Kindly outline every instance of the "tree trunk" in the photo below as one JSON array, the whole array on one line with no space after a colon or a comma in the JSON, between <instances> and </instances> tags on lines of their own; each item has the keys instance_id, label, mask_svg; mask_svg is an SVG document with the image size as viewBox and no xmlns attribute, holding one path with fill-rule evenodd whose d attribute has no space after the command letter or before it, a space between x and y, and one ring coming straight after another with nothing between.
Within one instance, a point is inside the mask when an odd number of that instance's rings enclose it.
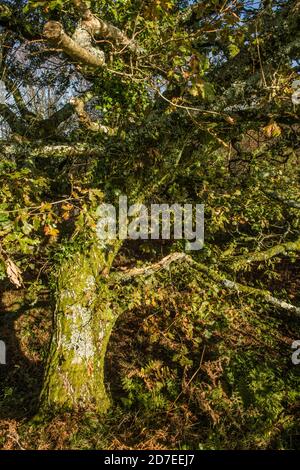
<instances>
[{"instance_id":1,"label":"tree trunk","mask_svg":"<svg viewBox=\"0 0 300 470\"><path fill-rule=\"evenodd\" d=\"M106 278L98 274L109 269L109 263L102 252L98 249L92 251L88 257L80 254L70 260L65 261L59 272L58 285L58 296L54 319L53 332L43 388L41 396L41 410L54 409L91 409L103 413L109 408L109 402L104 383L104 361L107 346L113 326L117 318L117 313L112 306L112 294L108 287Z\"/></svg>"}]
</instances>

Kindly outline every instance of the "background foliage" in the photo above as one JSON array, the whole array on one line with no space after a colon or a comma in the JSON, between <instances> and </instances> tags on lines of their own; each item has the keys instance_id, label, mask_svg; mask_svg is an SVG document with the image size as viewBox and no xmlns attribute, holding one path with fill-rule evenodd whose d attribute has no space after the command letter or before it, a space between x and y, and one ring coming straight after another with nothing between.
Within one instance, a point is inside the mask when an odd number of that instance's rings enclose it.
<instances>
[{"instance_id":1,"label":"background foliage","mask_svg":"<svg viewBox=\"0 0 300 470\"><path fill-rule=\"evenodd\" d=\"M114 404L106 418L78 413L50 417L44 424L32 419L42 379L42 364L46 357L54 299L57 268L62 260L78 250L85 250L95 241L96 209L101 202L117 203L120 194L128 194L129 203L142 199L146 203L205 203L205 249L193 254L194 260L242 285L259 288L290 304L299 305L299 198L299 107L292 102L293 84L299 75L299 3L295 1L257 1L102 0L89 2L92 12L123 30L140 45L136 55L107 41L94 43L106 53L106 67L94 70L70 60L61 50L51 49L42 36L43 25L49 20L60 21L70 35L79 19L71 1L12 1L0 4L1 76L3 87L0 103L1 126L0 155L0 228L1 336L9 346L9 365L1 368L1 445L5 448L75 448L286 449L298 445L293 437L299 434L299 367L291 364L291 344L299 335L299 316L244 292L230 291L206 274L183 265L173 266L156 276L123 284L112 278L118 302L125 311L114 329L106 361L106 382ZM181 241L125 243L114 262L112 274L159 260L171 253L185 249ZM110 129L103 133L82 119L70 105L70 98L86 96L85 109L92 121ZM63 107L65 115L56 115Z\"/></svg>"}]
</instances>

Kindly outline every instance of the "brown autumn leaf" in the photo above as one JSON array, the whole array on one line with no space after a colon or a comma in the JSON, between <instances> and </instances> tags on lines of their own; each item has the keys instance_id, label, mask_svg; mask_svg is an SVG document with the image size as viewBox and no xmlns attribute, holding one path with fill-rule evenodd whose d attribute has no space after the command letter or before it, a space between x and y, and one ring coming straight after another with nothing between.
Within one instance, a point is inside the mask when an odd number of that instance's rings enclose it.
<instances>
[{"instance_id":1,"label":"brown autumn leaf","mask_svg":"<svg viewBox=\"0 0 300 470\"><path fill-rule=\"evenodd\" d=\"M236 121L235 120L235 119L228 115L228 116L225 117L226 122L227 122L232 125L234 125Z\"/></svg>"},{"instance_id":2,"label":"brown autumn leaf","mask_svg":"<svg viewBox=\"0 0 300 470\"><path fill-rule=\"evenodd\" d=\"M70 216L70 212L69 211L65 211L62 215L63 220L69 220Z\"/></svg>"},{"instance_id":3,"label":"brown autumn leaf","mask_svg":"<svg viewBox=\"0 0 300 470\"><path fill-rule=\"evenodd\" d=\"M17 265L9 258L8 257L5 261L6 266L6 270L9 280L18 288L22 287L23 283L22 275L21 271Z\"/></svg>"},{"instance_id":4,"label":"brown autumn leaf","mask_svg":"<svg viewBox=\"0 0 300 470\"><path fill-rule=\"evenodd\" d=\"M62 209L65 211L71 211L73 209L73 205L69 203L66 203L62 205Z\"/></svg>"}]
</instances>

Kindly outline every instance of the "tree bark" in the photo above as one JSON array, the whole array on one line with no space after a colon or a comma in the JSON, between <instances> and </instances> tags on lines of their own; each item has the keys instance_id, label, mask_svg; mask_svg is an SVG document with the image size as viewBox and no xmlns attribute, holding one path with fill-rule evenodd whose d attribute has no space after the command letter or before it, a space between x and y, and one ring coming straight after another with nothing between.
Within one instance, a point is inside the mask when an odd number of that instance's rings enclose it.
<instances>
[{"instance_id":1,"label":"tree bark","mask_svg":"<svg viewBox=\"0 0 300 470\"><path fill-rule=\"evenodd\" d=\"M34 158L66 158L70 159L78 157L86 158L91 157L99 158L103 153L103 149L100 145L94 146L81 142L73 144L67 144L65 143L53 145L46 145L42 143L36 145L32 145L25 142L13 143L1 145L0 142L0 153L6 157L4 158L13 160L15 157Z\"/></svg>"},{"instance_id":2,"label":"tree bark","mask_svg":"<svg viewBox=\"0 0 300 470\"><path fill-rule=\"evenodd\" d=\"M83 30L81 31L84 35L85 41L86 39L90 47L82 47L79 43L68 36L64 31L61 24L56 21L50 21L45 25L43 33L46 38L56 46L61 48L69 57L86 65L93 67L102 67L105 63L104 55L103 52L95 48L91 47L90 42L90 34Z\"/></svg>"},{"instance_id":3,"label":"tree bark","mask_svg":"<svg viewBox=\"0 0 300 470\"><path fill-rule=\"evenodd\" d=\"M4 118L10 127L11 131L22 135L26 133L27 127L24 121L17 116L6 104L2 103L0 103L0 116Z\"/></svg>"},{"instance_id":4,"label":"tree bark","mask_svg":"<svg viewBox=\"0 0 300 470\"><path fill-rule=\"evenodd\" d=\"M80 13L81 19L74 32L72 38L67 35L64 30L62 24L56 21L50 21L45 24L43 32L44 37L56 47L62 49L66 55L84 65L91 67L101 67L105 66L105 57L104 52L97 47L94 47L94 38L110 38L116 45L132 52L136 53L140 50L135 41L130 39L118 28L97 17L90 11L85 2L73 0L76 10Z\"/></svg>"},{"instance_id":5,"label":"tree bark","mask_svg":"<svg viewBox=\"0 0 300 470\"><path fill-rule=\"evenodd\" d=\"M53 333L45 376L44 385L41 396L40 411L46 411L50 409L63 410L89 409L99 413L105 413L109 406L110 401L105 389L104 378L104 361L107 346L113 326L118 316L116 309L112 304L112 294L109 288L105 277L99 273L108 270L112 257L109 262L103 252L98 248L92 250L90 255L79 254L69 260L65 261L60 270L58 278L58 292L57 303L54 318Z\"/></svg>"}]
</instances>

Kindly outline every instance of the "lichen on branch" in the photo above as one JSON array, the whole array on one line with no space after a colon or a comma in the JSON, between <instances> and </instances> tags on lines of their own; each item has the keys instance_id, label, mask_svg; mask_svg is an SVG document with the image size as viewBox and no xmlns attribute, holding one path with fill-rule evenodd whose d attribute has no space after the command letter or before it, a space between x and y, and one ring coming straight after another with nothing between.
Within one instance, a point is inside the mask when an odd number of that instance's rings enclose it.
<instances>
[{"instance_id":1,"label":"lichen on branch","mask_svg":"<svg viewBox=\"0 0 300 470\"><path fill-rule=\"evenodd\" d=\"M79 1L72 1L81 18L76 28L72 37L68 36L65 32L61 23L54 21L50 21L45 24L43 34L46 39L54 46L63 50L68 56L82 64L92 67L103 67L105 64L105 56L103 51L94 45L94 39L99 37L106 38L111 38L117 46L121 46L132 52L137 52L139 48L135 42L127 37L121 30L107 22L95 16L87 6L85 2Z\"/></svg>"}]
</instances>

